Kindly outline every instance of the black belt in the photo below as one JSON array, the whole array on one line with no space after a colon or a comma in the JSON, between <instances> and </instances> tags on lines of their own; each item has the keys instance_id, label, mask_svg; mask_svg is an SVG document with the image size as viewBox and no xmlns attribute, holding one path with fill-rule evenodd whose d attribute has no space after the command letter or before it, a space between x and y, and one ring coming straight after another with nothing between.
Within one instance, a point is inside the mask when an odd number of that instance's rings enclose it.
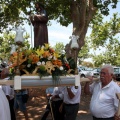
<instances>
[{"instance_id":1,"label":"black belt","mask_svg":"<svg viewBox=\"0 0 120 120\"><path fill-rule=\"evenodd\" d=\"M104 118L97 118L93 116L93 120L114 120L114 117Z\"/></svg>"},{"instance_id":2,"label":"black belt","mask_svg":"<svg viewBox=\"0 0 120 120\"><path fill-rule=\"evenodd\" d=\"M64 105L68 106L72 106L79 105L79 103L72 104L68 104L64 103Z\"/></svg>"}]
</instances>

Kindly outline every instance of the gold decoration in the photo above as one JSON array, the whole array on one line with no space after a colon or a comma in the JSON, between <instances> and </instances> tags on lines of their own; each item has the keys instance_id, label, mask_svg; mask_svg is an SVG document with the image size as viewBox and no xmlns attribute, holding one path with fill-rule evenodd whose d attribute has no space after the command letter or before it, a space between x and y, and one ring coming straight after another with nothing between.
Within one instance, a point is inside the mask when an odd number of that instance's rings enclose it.
<instances>
[{"instance_id":1,"label":"gold decoration","mask_svg":"<svg viewBox=\"0 0 120 120\"><path fill-rule=\"evenodd\" d=\"M47 61L45 67L48 73L51 74L52 74L51 71L53 70L54 71L55 70L54 66L55 67L55 65L53 65L51 61Z\"/></svg>"}]
</instances>

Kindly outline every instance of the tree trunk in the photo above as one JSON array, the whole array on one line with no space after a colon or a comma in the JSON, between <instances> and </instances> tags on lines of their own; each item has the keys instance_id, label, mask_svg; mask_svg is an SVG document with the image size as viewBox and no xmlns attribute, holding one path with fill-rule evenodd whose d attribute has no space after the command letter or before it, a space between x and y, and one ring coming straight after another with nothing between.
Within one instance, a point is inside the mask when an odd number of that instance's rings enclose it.
<instances>
[{"instance_id":1,"label":"tree trunk","mask_svg":"<svg viewBox=\"0 0 120 120\"><path fill-rule=\"evenodd\" d=\"M73 29L73 33L71 34L77 35L79 36L78 45L79 43L79 47L80 48L76 49L76 52L70 48L71 44L71 40L70 43L65 46L66 56L67 58L72 57L75 61L75 57L78 57L78 54L81 49L82 45L83 47L85 43L84 41L89 25L89 24L91 20L95 14L97 9L93 6L93 0L81 0L78 2L73 0L71 5L70 8L72 15ZM77 62L76 60L75 62Z\"/></svg>"}]
</instances>

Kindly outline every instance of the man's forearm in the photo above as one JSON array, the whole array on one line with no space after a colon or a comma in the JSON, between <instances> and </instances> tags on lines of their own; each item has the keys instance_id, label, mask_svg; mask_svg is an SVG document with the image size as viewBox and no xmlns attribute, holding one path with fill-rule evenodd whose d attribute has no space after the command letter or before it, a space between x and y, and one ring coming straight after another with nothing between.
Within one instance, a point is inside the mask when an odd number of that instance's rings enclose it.
<instances>
[{"instance_id":1,"label":"man's forearm","mask_svg":"<svg viewBox=\"0 0 120 120\"><path fill-rule=\"evenodd\" d=\"M90 82L86 82L84 88L84 93L86 94L90 94L89 86Z\"/></svg>"},{"instance_id":2,"label":"man's forearm","mask_svg":"<svg viewBox=\"0 0 120 120\"><path fill-rule=\"evenodd\" d=\"M70 98L71 99L75 96L72 92L70 87L67 87L67 91Z\"/></svg>"}]
</instances>

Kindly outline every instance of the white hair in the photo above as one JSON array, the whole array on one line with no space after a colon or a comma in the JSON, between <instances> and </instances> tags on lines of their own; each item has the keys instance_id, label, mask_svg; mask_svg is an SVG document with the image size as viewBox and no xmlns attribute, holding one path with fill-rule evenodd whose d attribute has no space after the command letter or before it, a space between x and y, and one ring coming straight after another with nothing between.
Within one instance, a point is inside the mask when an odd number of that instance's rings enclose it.
<instances>
[{"instance_id":1,"label":"white hair","mask_svg":"<svg viewBox=\"0 0 120 120\"><path fill-rule=\"evenodd\" d=\"M114 74L114 69L111 65L107 64L105 65L103 65L101 69L101 70L105 68L106 69L107 69L109 73Z\"/></svg>"}]
</instances>

